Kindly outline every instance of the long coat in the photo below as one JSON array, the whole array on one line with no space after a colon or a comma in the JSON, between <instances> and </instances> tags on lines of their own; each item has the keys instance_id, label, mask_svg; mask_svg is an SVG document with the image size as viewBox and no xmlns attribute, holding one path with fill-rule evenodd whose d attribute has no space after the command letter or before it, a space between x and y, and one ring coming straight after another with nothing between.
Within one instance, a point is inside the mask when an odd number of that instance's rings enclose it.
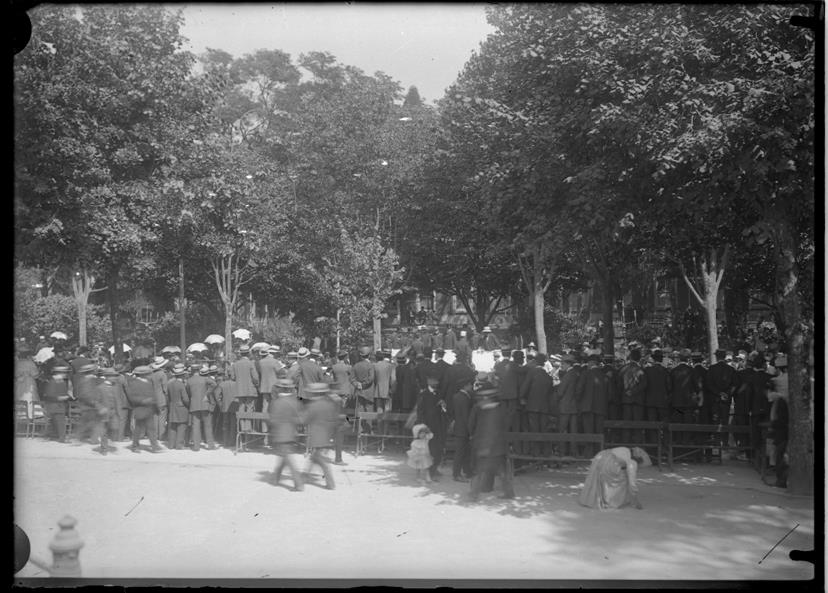
<instances>
[{"instance_id":1,"label":"long coat","mask_svg":"<svg viewBox=\"0 0 828 593\"><path fill-rule=\"evenodd\" d=\"M331 368L331 372L333 376L333 380L332 389L333 389L346 396L350 396L353 391L353 387L351 383L352 377L352 366L344 362L341 361L334 364Z\"/></svg>"},{"instance_id":2,"label":"long coat","mask_svg":"<svg viewBox=\"0 0 828 593\"><path fill-rule=\"evenodd\" d=\"M391 388L394 375L394 366L388 361L384 359L374 363L375 377L375 397L382 398L389 398L391 393Z\"/></svg>"},{"instance_id":3,"label":"long coat","mask_svg":"<svg viewBox=\"0 0 828 593\"><path fill-rule=\"evenodd\" d=\"M469 436L469 416L471 412L472 404L470 394L463 390L460 390L452 395L452 404L451 408L453 412L454 424L452 432L454 436L464 438Z\"/></svg>"},{"instance_id":4,"label":"long coat","mask_svg":"<svg viewBox=\"0 0 828 593\"><path fill-rule=\"evenodd\" d=\"M608 398L606 382L606 375L601 367L596 366L587 368L583 373L583 391L579 403L579 412L590 412L602 416L606 416L608 407Z\"/></svg>"},{"instance_id":5,"label":"long coat","mask_svg":"<svg viewBox=\"0 0 828 593\"><path fill-rule=\"evenodd\" d=\"M520 399L526 402L525 409L530 412L537 412L548 413L550 409L550 401L553 384L553 380L543 368L536 366L528 369L526 377L520 389Z\"/></svg>"},{"instance_id":6,"label":"long coat","mask_svg":"<svg viewBox=\"0 0 828 593\"><path fill-rule=\"evenodd\" d=\"M231 365L229 375L237 384L238 397L258 397L259 376L254 364L249 358L243 356Z\"/></svg>"},{"instance_id":7,"label":"long coat","mask_svg":"<svg viewBox=\"0 0 828 593\"><path fill-rule=\"evenodd\" d=\"M307 407L305 415L305 422L307 426L308 442L308 447L329 447L333 438L334 432L339 423L339 414L340 406L329 396L313 398Z\"/></svg>"},{"instance_id":8,"label":"long coat","mask_svg":"<svg viewBox=\"0 0 828 593\"><path fill-rule=\"evenodd\" d=\"M296 376L299 397L303 399L311 397L305 390L306 386L311 383L327 382L322 369L316 362L306 358L299 361L296 367L297 371Z\"/></svg>"},{"instance_id":9,"label":"long coat","mask_svg":"<svg viewBox=\"0 0 828 593\"><path fill-rule=\"evenodd\" d=\"M367 359L362 359L352 367L353 375L352 381L354 388L354 394L360 397L370 400L374 400L374 384L376 380L374 363Z\"/></svg>"},{"instance_id":10,"label":"long coat","mask_svg":"<svg viewBox=\"0 0 828 593\"><path fill-rule=\"evenodd\" d=\"M644 396L644 406L666 409L670 407L671 397L671 380L670 373L667 368L660 364L652 364L644 368L644 372L646 376L647 380L646 390Z\"/></svg>"},{"instance_id":11,"label":"long coat","mask_svg":"<svg viewBox=\"0 0 828 593\"><path fill-rule=\"evenodd\" d=\"M561 383L557 386L558 392L558 410L559 414L578 414L578 401L583 388L583 383L580 379L580 374L574 367L561 374Z\"/></svg>"},{"instance_id":12,"label":"long coat","mask_svg":"<svg viewBox=\"0 0 828 593\"><path fill-rule=\"evenodd\" d=\"M507 451L506 433L509 417L505 406L498 401L494 406L486 407L477 404L472 408L469 418L469 427L472 450L475 457L489 457L505 455Z\"/></svg>"},{"instance_id":13,"label":"long coat","mask_svg":"<svg viewBox=\"0 0 828 593\"><path fill-rule=\"evenodd\" d=\"M189 415L189 399L186 388L185 382L179 377L174 377L167 383L167 393L169 397L169 417L168 419L170 423L187 423Z\"/></svg>"},{"instance_id":14,"label":"long coat","mask_svg":"<svg viewBox=\"0 0 828 593\"><path fill-rule=\"evenodd\" d=\"M296 395L279 395L273 397L268 409L269 419L268 425L272 441L275 443L290 443L295 441L296 437L296 425L302 423L300 415L300 406Z\"/></svg>"},{"instance_id":15,"label":"long coat","mask_svg":"<svg viewBox=\"0 0 828 593\"><path fill-rule=\"evenodd\" d=\"M693 399L702 388L700 379L690 366L683 362L681 362L671 370L670 374L672 390L672 406L679 408L692 408L697 407L697 402Z\"/></svg>"},{"instance_id":16,"label":"long coat","mask_svg":"<svg viewBox=\"0 0 828 593\"><path fill-rule=\"evenodd\" d=\"M38 401L38 393L36 381L39 375L39 371L34 361L29 358L15 360L15 399L31 402Z\"/></svg>"},{"instance_id":17,"label":"long coat","mask_svg":"<svg viewBox=\"0 0 828 593\"><path fill-rule=\"evenodd\" d=\"M417 416L418 422L425 423L434 435L434 440L445 439L447 426L447 412L440 406L441 399L439 395L435 390L433 393L429 387L420 391L418 396L417 411Z\"/></svg>"},{"instance_id":18,"label":"long coat","mask_svg":"<svg viewBox=\"0 0 828 593\"><path fill-rule=\"evenodd\" d=\"M397 365L396 371L396 386L395 391L399 404L403 409L408 410L412 409L416 403L418 388L415 375L415 369L411 363L406 363Z\"/></svg>"},{"instance_id":19,"label":"long coat","mask_svg":"<svg viewBox=\"0 0 828 593\"><path fill-rule=\"evenodd\" d=\"M719 361L709 368L705 377L706 385L706 390L717 402L729 402L734 387L736 375L736 370L724 361ZM725 394L724 398L721 394Z\"/></svg>"},{"instance_id":20,"label":"long coat","mask_svg":"<svg viewBox=\"0 0 828 593\"><path fill-rule=\"evenodd\" d=\"M169 381L167 373L162 369L158 369L149 374L149 379L153 386L156 398L156 404L159 408L162 407L167 406L167 397L168 399L167 386Z\"/></svg>"},{"instance_id":21,"label":"long coat","mask_svg":"<svg viewBox=\"0 0 828 593\"><path fill-rule=\"evenodd\" d=\"M133 416L136 420L140 420L148 418L157 410L155 392L152 384L148 379L144 379L140 377L135 377L128 380L126 391L128 400L132 407L133 412Z\"/></svg>"},{"instance_id":22,"label":"long coat","mask_svg":"<svg viewBox=\"0 0 828 593\"><path fill-rule=\"evenodd\" d=\"M456 336L453 330L449 329L448 328L443 338L443 348L446 350L454 350L456 346Z\"/></svg>"}]
</instances>

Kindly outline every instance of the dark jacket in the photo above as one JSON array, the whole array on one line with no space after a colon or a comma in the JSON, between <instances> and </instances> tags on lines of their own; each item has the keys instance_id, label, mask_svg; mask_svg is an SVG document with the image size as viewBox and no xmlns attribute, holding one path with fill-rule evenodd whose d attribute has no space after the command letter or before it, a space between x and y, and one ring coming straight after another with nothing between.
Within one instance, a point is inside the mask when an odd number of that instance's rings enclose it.
<instances>
[{"instance_id":1,"label":"dark jacket","mask_svg":"<svg viewBox=\"0 0 828 593\"><path fill-rule=\"evenodd\" d=\"M258 397L259 376L254 364L248 357L242 357L231 365L229 373L231 379L235 380L237 385L238 397Z\"/></svg>"},{"instance_id":2,"label":"dark jacket","mask_svg":"<svg viewBox=\"0 0 828 593\"><path fill-rule=\"evenodd\" d=\"M167 383L167 391L169 398L169 423L187 423L189 416L189 398L186 389L186 383L180 378L174 377Z\"/></svg>"},{"instance_id":3,"label":"dark jacket","mask_svg":"<svg viewBox=\"0 0 828 593\"><path fill-rule=\"evenodd\" d=\"M303 423L300 414L300 406L296 395L273 395L273 396L268 408L269 420L268 425L271 438L274 443L290 443L295 441L296 437L296 425Z\"/></svg>"},{"instance_id":4,"label":"dark jacket","mask_svg":"<svg viewBox=\"0 0 828 593\"><path fill-rule=\"evenodd\" d=\"M425 423L429 428L436 438L445 437L448 422L447 419L447 413L440 404L441 399L438 393L427 388L420 391L418 396L417 413L418 422Z\"/></svg>"},{"instance_id":5,"label":"dark jacket","mask_svg":"<svg viewBox=\"0 0 828 593\"><path fill-rule=\"evenodd\" d=\"M736 370L724 361L719 361L710 367L707 372L705 377L707 393L711 395L715 401L723 402L729 401L732 394L736 375Z\"/></svg>"},{"instance_id":6,"label":"dark jacket","mask_svg":"<svg viewBox=\"0 0 828 593\"><path fill-rule=\"evenodd\" d=\"M132 407L133 413L133 417L138 420L142 420L151 417L157 410L154 386L148 379L143 379L136 377L128 380L126 391L127 397Z\"/></svg>"},{"instance_id":7,"label":"dark jacket","mask_svg":"<svg viewBox=\"0 0 828 593\"><path fill-rule=\"evenodd\" d=\"M453 435L462 438L466 438L470 435L468 425L472 404L470 394L461 389L452 395L452 407L454 420Z\"/></svg>"},{"instance_id":8,"label":"dark jacket","mask_svg":"<svg viewBox=\"0 0 828 593\"><path fill-rule=\"evenodd\" d=\"M740 388L740 390L746 398L747 408L753 416L758 416L767 414L770 409L770 403L767 398L767 393L770 382L770 376L765 372L754 369L749 373L745 373L744 377L744 381Z\"/></svg>"},{"instance_id":9,"label":"dark jacket","mask_svg":"<svg viewBox=\"0 0 828 593\"><path fill-rule=\"evenodd\" d=\"M697 407L697 402L693 399L701 389L701 384L698 376L688 364L681 362L671 370L670 375L672 390L672 406L679 408L692 408Z\"/></svg>"},{"instance_id":10,"label":"dark jacket","mask_svg":"<svg viewBox=\"0 0 828 593\"><path fill-rule=\"evenodd\" d=\"M494 407L484 408L478 403L473 407L469 417L469 430L471 437L471 446L475 457L489 457L505 455L507 451L507 445L506 436L508 420L508 414L506 408L502 403L498 402Z\"/></svg>"},{"instance_id":11,"label":"dark jacket","mask_svg":"<svg viewBox=\"0 0 828 593\"><path fill-rule=\"evenodd\" d=\"M671 378L669 370L660 364L656 363L645 367L644 371L647 380L644 401L646 406L666 409L670 407Z\"/></svg>"},{"instance_id":12,"label":"dark jacket","mask_svg":"<svg viewBox=\"0 0 828 593\"><path fill-rule=\"evenodd\" d=\"M589 367L583 373L583 392L579 402L579 412L590 412L602 416L607 416L608 399L607 395L606 376L603 369L599 366Z\"/></svg>"},{"instance_id":13,"label":"dark jacket","mask_svg":"<svg viewBox=\"0 0 828 593\"><path fill-rule=\"evenodd\" d=\"M227 413L234 401L237 401L237 390L235 381L228 379L219 383L214 391L215 397L223 413Z\"/></svg>"},{"instance_id":14,"label":"dark jacket","mask_svg":"<svg viewBox=\"0 0 828 593\"><path fill-rule=\"evenodd\" d=\"M215 401L213 391L216 386L215 382L209 378L198 374L190 377L186 383L186 389L189 399L189 412L211 411L215 406Z\"/></svg>"},{"instance_id":15,"label":"dark jacket","mask_svg":"<svg viewBox=\"0 0 828 593\"><path fill-rule=\"evenodd\" d=\"M304 419L307 426L308 438L308 447L329 447L333 438L334 432L339 423L339 414L340 406L329 396L313 398L308 405Z\"/></svg>"},{"instance_id":16,"label":"dark jacket","mask_svg":"<svg viewBox=\"0 0 828 593\"><path fill-rule=\"evenodd\" d=\"M528 369L525 380L523 382L520 389L520 399L525 402L525 410L532 412L548 413L550 409L550 401L553 384L553 380L542 367L535 366Z\"/></svg>"},{"instance_id":17,"label":"dark jacket","mask_svg":"<svg viewBox=\"0 0 828 593\"><path fill-rule=\"evenodd\" d=\"M521 387L526 375L528 369L520 365L514 361L510 361L503 371L500 387L500 400L515 400L519 398Z\"/></svg>"},{"instance_id":18,"label":"dark jacket","mask_svg":"<svg viewBox=\"0 0 828 593\"><path fill-rule=\"evenodd\" d=\"M631 360L620 369L619 376L622 397L621 400L622 404L629 404L644 405L647 379L643 369L639 363Z\"/></svg>"},{"instance_id":19,"label":"dark jacket","mask_svg":"<svg viewBox=\"0 0 828 593\"><path fill-rule=\"evenodd\" d=\"M376 376L374 365L369 359L362 359L352 367L352 381L354 388L354 394L369 400L373 400L374 396Z\"/></svg>"},{"instance_id":20,"label":"dark jacket","mask_svg":"<svg viewBox=\"0 0 828 593\"><path fill-rule=\"evenodd\" d=\"M581 379L579 370L573 367L560 375L561 382L558 386L558 396L557 398L559 414L578 414L578 401L583 390L584 383Z\"/></svg>"}]
</instances>

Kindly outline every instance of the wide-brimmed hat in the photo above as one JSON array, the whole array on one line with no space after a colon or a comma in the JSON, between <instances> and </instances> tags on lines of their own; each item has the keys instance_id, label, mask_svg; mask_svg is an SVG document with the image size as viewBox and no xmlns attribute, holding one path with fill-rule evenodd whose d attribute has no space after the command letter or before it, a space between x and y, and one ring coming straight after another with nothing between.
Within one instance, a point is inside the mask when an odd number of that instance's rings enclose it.
<instances>
[{"instance_id":1,"label":"wide-brimmed hat","mask_svg":"<svg viewBox=\"0 0 828 593\"><path fill-rule=\"evenodd\" d=\"M562 359L560 355L554 354L548 354L547 357L550 362L561 362Z\"/></svg>"},{"instance_id":2,"label":"wide-brimmed hat","mask_svg":"<svg viewBox=\"0 0 828 593\"><path fill-rule=\"evenodd\" d=\"M371 351L371 347L369 346L363 346L359 348L359 354L364 357L370 355Z\"/></svg>"},{"instance_id":3,"label":"wide-brimmed hat","mask_svg":"<svg viewBox=\"0 0 828 593\"><path fill-rule=\"evenodd\" d=\"M134 375L144 375L152 373L152 369L150 366L144 365L143 365L135 367L132 371Z\"/></svg>"},{"instance_id":4,"label":"wide-brimmed hat","mask_svg":"<svg viewBox=\"0 0 828 593\"><path fill-rule=\"evenodd\" d=\"M348 357L348 352L344 350L340 350L337 354L338 357L340 358L344 358Z\"/></svg>"},{"instance_id":5,"label":"wide-brimmed hat","mask_svg":"<svg viewBox=\"0 0 828 593\"><path fill-rule=\"evenodd\" d=\"M92 372L96 371L97 367L97 363L88 363L79 367L77 371L79 373L83 373Z\"/></svg>"},{"instance_id":6,"label":"wide-brimmed hat","mask_svg":"<svg viewBox=\"0 0 828 593\"><path fill-rule=\"evenodd\" d=\"M703 360L703 356L701 352L697 351L693 351L690 355L691 359L695 361Z\"/></svg>"},{"instance_id":7,"label":"wide-brimmed hat","mask_svg":"<svg viewBox=\"0 0 828 593\"><path fill-rule=\"evenodd\" d=\"M407 356L404 352L398 352L395 358L399 361L403 361L406 360Z\"/></svg>"},{"instance_id":8,"label":"wide-brimmed hat","mask_svg":"<svg viewBox=\"0 0 828 593\"><path fill-rule=\"evenodd\" d=\"M316 395L322 395L327 393L330 389L330 384L323 382L314 382L306 385L304 389L305 392Z\"/></svg>"},{"instance_id":9,"label":"wide-brimmed hat","mask_svg":"<svg viewBox=\"0 0 828 593\"><path fill-rule=\"evenodd\" d=\"M52 368L51 373L54 374L65 374L69 373L70 369L68 366L56 366Z\"/></svg>"},{"instance_id":10,"label":"wide-brimmed hat","mask_svg":"<svg viewBox=\"0 0 828 593\"><path fill-rule=\"evenodd\" d=\"M110 376L118 376L120 373L113 368L111 367L103 367L98 370L100 375L105 377Z\"/></svg>"},{"instance_id":11,"label":"wide-brimmed hat","mask_svg":"<svg viewBox=\"0 0 828 593\"><path fill-rule=\"evenodd\" d=\"M304 358L308 356L309 356L310 352L306 347L300 347L296 354L300 358Z\"/></svg>"},{"instance_id":12,"label":"wide-brimmed hat","mask_svg":"<svg viewBox=\"0 0 828 593\"><path fill-rule=\"evenodd\" d=\"M298 358L298 353L295 351L289 351L287 354L287 358L290 359L294 359Z\"/></svg>"},{"instance_id":13,"label":"wide-brimmed hat","mask_svg":"<svg viewBox=\"0 0 828 593\"><path fill-rule=\"evenodd\" d=\"M272 345L267 350L268 354L269 353L275 354L280 352L281 351L280 346L276 345Z\"/></svg>"},{"instance_id":14,"label":"wide-brimmed hat","mask_svg":"<svg viewBox=\"0 0 828 593\"><path fill-rule=\"evenodd\" d=\"M577 360L572 354L566 354L561 357L561 362L565 362L570 364L574 364Z\"/></svg>"},{"instance_id":15,"label":"wide-brimmed hat","mask_svg":"<svg viewBox=\"0 0 828 593\"><path fill-rule=\"evenodd\" d=\"M169 359L159 356L155 357L151 366L152 369L155 370L161 369L169 363Z\"/></svg>"},{"instance_id":16,"label":"wide-brimmed hat","mask_svg":"<svg viewBox=\"0 0 828 593\"><path fill-rule=\"evenodd\" d=\"M477 372L469 367L460 369L455 379L455 387L458 388L468 383L474 383L477 378Z\"/></svg>"},{"instance_id":17,"label":"wide-brimmed hat","mask_svg":"<svg viewBox=\"0 0 828 593\"><path fill-rule=\"evenodd\" d=\"M460 333L460 337L465 337L467 336L467 332L465 330L461 330Z\"/></svg>"},{"instance_id":18,"label":"wide-brimmed hat","mask_svg":"<svg viewBox=\"0 0 828 593\"><path fill-rule=\"evenodd\" d=\"M210 374L210 367L206 365L204 365L198 370L199 375L206 376Z\"/></svg>"},{"instance_id":19,"label":"wide-brimmed hat","mask_svg":"<svg viewBox=\"0 0 828 593\"><path fill-rule=\"evenodd\" d=\"M278 378L274 383L277 393L284 394L293 394L296 386L292 380L284 378Z\"/></svg>"},{"instance_id":20,"label":"wide-brimmed hat","mask_svg":"<svg viewBox=\"0 0 828 593\"><path fill-rule=\"evenodd\" d=\"M419 434L419 432L423 430L430 431L429 427L425 424L423 423L419 423L421 424L415 424L412 428L412 432L414 437L417 438Z\"/></svg>"},{"instance_id":21,"label":"wide-brimmed hat","mask_svg":"<svg viewBox=\"0 0 828 593\"><path fill-rule=\"evenodd\" d=\"M172 374L175 376L180 376L186 374L187 374L188 371L185 365L181 364L177 364L173 366L172 370Z\"/></svg>"},{"instance_id":22,"label":"wide-brimmed hat","mask_svg":"<svg viewBox=\"0 0 828 593\"><path fill-rule=\"evenodd\" d=\"M239 352L243 354L245 353L249 353L250 351L250 347L247 345L243 345L239 347Z\"/></svg>"},{"instance_id":23,"label":"wide-brimmed hat","mask_svg":"<svg viewBox=\"0 0 828 593\"><path fill-rule=\"evenodd\" d=\"M787 357L785 354L781 354L776 357L776 358L774 362L774 366L778 368L781 367L786 367L788 366L788 362Z\"/></svg>"},{"instance_id":24,"label":"wide-brimmed hat","mask_svg":"<svg viewBox=\"0 0 828 593\"><path fill-rule=\"evenodd\" d=\"M318 349L317 348L314 348L310 349L310 355L312 356L316 356L320 357L322 356L322 352Z\"/></svg>"},{"instance_id":25,"label":"wide-brimmed hat","mask_svg":"<svg viewBox=\"0 0 828 593\"><path fill-rule=\"evenodd\" d=\"M484 326L482 330L482 333L491 333L492 330L491 329L489 326Z\"/></svg>"},{"instance_id":26,"label":"wide-brimmed hat","mask_svg":"<svg viewBox=\"0 0 828 593\"><path fill-rule=\"evenodd\" d=\"M191 373L195 373L199 372L202 367L202 365L198 364L194 364L189 367L189 372Z\"/></svg>"},{"instance_id":27,"label":"wide-brimmed hat","mask_svg":"<svg viewBox=\"0 0 828 593\"><path fill-rule=\"evenodd\" d=\"M475 391L475 396L482 398L492 398L498 396L498 391L492 383L488 381L483 381L478 387Z\"/></svg>"}]
</instances>

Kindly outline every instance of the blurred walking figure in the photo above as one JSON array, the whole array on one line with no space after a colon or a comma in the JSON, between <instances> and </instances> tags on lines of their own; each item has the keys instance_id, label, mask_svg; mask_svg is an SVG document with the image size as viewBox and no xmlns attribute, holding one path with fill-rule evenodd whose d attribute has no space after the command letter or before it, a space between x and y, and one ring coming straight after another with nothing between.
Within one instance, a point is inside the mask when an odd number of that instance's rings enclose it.
<instances>
[{"instance_id":1,"label":"blurred walking figure","mask_svg":"<svg viewBox=\"0 0 828 593\"><path fill-rule=\"evenodd\" d=\"M114 379L120 375L114 368L104 368L99 371L102 379L98 386L99 393L98 420L99 424L95 431L95 436L100 436L100 452L103 456L116 449L108 444L113 440L117 440L120 426L121 396L123 390L120 384Z\"/></svg>"},{"instance_id":2,"label":"blurred walking figure","mask_svg":"<svg viewBox=\"0 0 828 593\"><path fill-rule=\"evenodd\" d=\"M145 434L149 437L151 444L151 452L156 453L162 451L158 442L154 417L157 408L154 388L148 377L152 373L152 369L145 365L139 365L133 371L134 377L128 381L126 391L128 400L132 406L132 412L135 423L130 450L136 453L140 452L140 440Z\"/></svg>"},{"instance_id":3,"label":"blurred walking figure","mask_svg":"<svg viewBox=\"0 0 828 593\"><path fill-rule=\"evenodd\" d=\"M26 401L28 416L32 417L32 402L39 401L37 385L37 379L39 375L39 371L36 364L32 358L32 348L24 343L19 346L19 355L15 365L15 399L19 401Z\"/></svg>"},{"instance_id":4,"label":"blurred walking figure","mask_svg":"<svg viewBox=\"0 0 828 593\"><path fill-rule=\"evenodd\" d=\"M49 420L50 434L56 440L65 443L67 403L70 398L68 391L69 366L58 365L52 368L51 377L45 385L42 397L46 414Z\"/></svg>"},{"instance_id":5,"label":"blurred walking figure","mask_svg":"<svg viewBox=\"0 0 828 593\"><path fill-rule=\"evenodd\" d=\"M471 481L469 499L472 503L477 501L482 491L488 491L496 475L500 475L503 491L502 498L511 499L515 497L512 480L512 473L507 465L507 449L506 434L509 421L508 409L498 399L498 392L490 382L482 382L476 391L477 401L471 412L469 419L469 430L471 437L474 476Z\"/></svg>"},{"instance_id":6,"label":"blurred walking figure","mask_svg":"<svg viewBox=\"0 0 828 593\"><path fill-rule=\"evenodd\" d=\"M319 465L323 472L327 489L332 490L336 487L330 463L324 454L324 450L332 446L333 437L339 420L339 406L329 394L329 383L311 383L305 386L305 392L311 400L306 409L305 422L307 429L308 446L311 450L310 462L308 468L308 473L314 465Z\"/></svg>"},{"instance_id":7,"label":"blurred walking figure","mask_svg":"<svg viewBox=\"0 0 828 593\"><path fill-rule=\"evenodd\" d=\"M277 459L274 471L274 481L277 485L281 478L282 471L286 463L290 470L294 485L293 491L301 491L304 487L301 472L295 460L293 451L296 439L296 426L302 423L301 415L293 381L279 378L275 380L272 389L268 411L269 417L268 428Z\"/></svg>"},{"instance_id":8,"label":"blurred walking figure","mask_svg":"<svg viewBox=\"0 0 828 593\"><path fill-rule=\"evenodd\" d=\"M407 453L407 465L417 470L417 480L431 483L432 479L428 470L433 463L433 459L429 451L429 441L433 438L433 434L425 424L416 424L412 429L414 438Z\"/></svg>"}]
</instances>

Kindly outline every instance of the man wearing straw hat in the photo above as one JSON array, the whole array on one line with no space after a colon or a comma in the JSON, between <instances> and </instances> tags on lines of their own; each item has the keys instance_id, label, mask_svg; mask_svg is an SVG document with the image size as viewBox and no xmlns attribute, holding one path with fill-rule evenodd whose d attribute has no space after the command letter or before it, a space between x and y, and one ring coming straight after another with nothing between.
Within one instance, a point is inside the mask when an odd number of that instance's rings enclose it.
<instances>
[{"instance_id":1,"label":"man wearing straw hat","mask_svg":"<svg viewBox=\"0 0 828 593\"><path fill-rule=\"evenodd\" d=\"M306 386L313 383L325 382L324 373L321 368L317 363L310 359L310 349L303 347L297 351L298 362L295 368L294 382L297 386L300 400L307 400L309 397Z\"/></svg>"},{"instance_id":2,"label":"man wearing straw hat","mask_svg":"<svg viewBox=\"0 0 828 593\"><path fill-rule=\"evenodd\" d=\"M278 346L270 346L266 349L259 350L260 359L256 363L257 369L259 376L259 399L256 406L264 413L268 413L268 409L271 401L271 393L279 374L283 370L283 365L273 356L280 351ZM265 445L269 444L269 436L265 438Z\"/></svg>"},{"instance_id":3,"label":"man wearing straw hat","mask_svg":"<svg viewBox=\"0 0 828 593\"><path fill-rule=\"evenodd\" d=\"M192 451L200 451L202 436L202 427L209 450L215 449L216 445L213 436L211 411L214 407L213 391L216 385L209 375L210 370L208 366L203 366L198 373L190 377L186 383L186 388L189 399L189 409L192 427Z\"/></svg>"},{"instance_id":4,"label":"man wearing straw hat","mask_svg":"<svg viewBox=\"0 0 828 593\"><path fill-rule=\"evenodd\" d=\"M258 395L257 389L259 382L259 376L254 364L249 358L250 350L249 345L243 344L239 348L239 356L231 365L229 371L229 376L236 384L236 388L239 405L238 412L255 412ZM252 429L252 420L244 420L242 428L248 430Z\"/></svg>"},{"instance_id":5,"label":"man wearing straw hat","mask_svg":"<svg viewBox=\"0 0 828 593\"><path fill-rule=\"evenodd\" d=\"M150 365L152 372L149 377L150 382L152 383L156 398L156 403L158 410L155 420L157 427L157 433L161 439L166 433L168 406L168 397L167 390L168 380L167 370L169 367L169 360L161 356L156 356Z\"/></svg>"},{"instance_id":6,"label":"man wearing straw hat","mask_svg":"<svg viewBox=\"0 0 828 593\"><path fill-rule=\"evenodd\" d=\"M167 385L167 392L169 397L168 420L168 449L185 449L186 439L186 431L189 420L189 399L185 381L189 373L185 365L177 363L172 369L172 376Z\"/></svg>"}]
</instances>

